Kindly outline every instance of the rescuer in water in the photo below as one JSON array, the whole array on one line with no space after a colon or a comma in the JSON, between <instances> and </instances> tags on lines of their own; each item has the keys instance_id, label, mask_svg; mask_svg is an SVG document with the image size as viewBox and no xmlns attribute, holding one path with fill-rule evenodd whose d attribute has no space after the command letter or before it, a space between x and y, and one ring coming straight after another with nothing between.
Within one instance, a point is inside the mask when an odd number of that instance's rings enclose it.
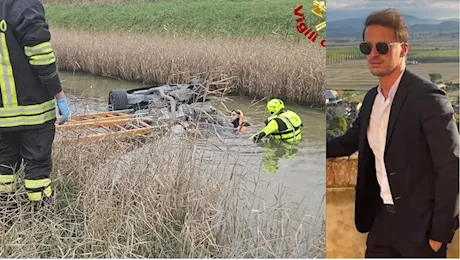
<instances>
[{"instance_id":1,"label":"rescuer in water","mask_svg":"<svg viewBox=\"0 0 460 260\"><path fill-rule=\"evenodd\" d=\"M260 140L265 137L271 137L275 140L277 140L293 144L298 144L301 140L301 129L303 125L301 118L294 112L286 109L284 103L281 99L271 99L267 104L267 110L271 115L266 121L266 127L249 138L255 142L261 141Z\"/></svg>"}]
</instances>

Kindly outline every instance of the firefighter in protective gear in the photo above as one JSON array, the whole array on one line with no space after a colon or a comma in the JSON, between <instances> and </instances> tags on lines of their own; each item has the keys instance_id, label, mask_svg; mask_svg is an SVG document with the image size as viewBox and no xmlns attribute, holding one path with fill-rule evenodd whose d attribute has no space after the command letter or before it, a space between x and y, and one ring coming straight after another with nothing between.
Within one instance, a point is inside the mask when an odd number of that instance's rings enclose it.
<instances>
[{"instance_id":1,"label":"firefighter in protective gear","mask_svg":"<svg viewBox=\"0 0 460 260\"><path fill-rule=\"evenodd\" d=\"M56 102L62 118L59 123L63 124L68 120L70 112L66 98L61 86L56 64L56 58L50 42L49 26L45 20L43 5L37 0L1 0L0 5L0 145L0 193L4 195L13 192L16 188L16 172L23 159L25 175L24 183L29 201L42 201L52 197L53 192L51 188L49 176L52 166L51 151L55 134L56 112Z\"/></svg>"},{"instance_id":2,"label":"firefighter in protective gear","mask_svg":"<svg viewBox=\"0 0 460 260\"><path fill-rule=\"evenodd\" d=\"M277 140L293 144L298 144L301 140L301 129L303 126L302 120L295 112L285 109L284 102L280 99L271 99L267 104L267 108L269 112L272 116L267 119L265 128L249 138L255 142L259 141L263 138L269 136L276 140Z\"/></svg>"}]
</instances>

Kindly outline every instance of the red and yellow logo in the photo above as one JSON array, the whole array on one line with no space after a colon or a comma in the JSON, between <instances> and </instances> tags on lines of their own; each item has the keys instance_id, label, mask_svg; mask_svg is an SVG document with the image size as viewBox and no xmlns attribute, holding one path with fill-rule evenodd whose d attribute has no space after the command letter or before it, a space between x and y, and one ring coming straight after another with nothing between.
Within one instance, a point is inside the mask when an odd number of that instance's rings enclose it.
<instances>
[{"instance_id":1,"label":"red and yellow logo","mask_svg":"<svg viewBox=\"0 0 460 260\"><path fill-rule=\"evenodd\" d=\"M315 25L314 29L307 26L305 22L305 15L300 11L303 9L303 5L297 7L294 11L294 15L298 17L296 20L297 24L296 28L298 32L302 34L306 37L312 42L316 42L319 35L318 32L326 27L326 6L324 1L318 1L314 0L312 5L316 6L310 10L312 13L323 20L321 23ZM322 47L326 47L326 39L320 40L320 44Z\"/></svg>"}]
</instances>

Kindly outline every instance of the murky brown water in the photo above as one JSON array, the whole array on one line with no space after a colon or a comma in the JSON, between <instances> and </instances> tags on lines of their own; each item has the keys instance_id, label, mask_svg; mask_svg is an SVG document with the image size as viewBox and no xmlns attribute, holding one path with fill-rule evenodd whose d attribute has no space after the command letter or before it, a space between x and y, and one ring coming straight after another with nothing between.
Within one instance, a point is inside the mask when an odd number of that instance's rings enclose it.
<instances>
[{"instance_id":1,"label":"murky brown water","mask_svg":"<svg viewBox=\"0 0 460 260\"><path fill-rule=\"evenodd\" d=\"M207 163L218 163L230 154L238 156L238 166L265 182L268 182L265 197L270 200L277 196L282 185L288 194L283 194L293 203L297 203L307 215L315 216L319 215L325 215L324 202L323 198L325 194L325 120L324 112L313 110L305 107L293 106L288 106L288 108L298 113L304 122L304 128L302 134L302 141L298 146L297 152L293 154L286 154L286 150L280 147L270 146L263 144L255 144L248 139L252 134L262 128L267 115L265 111L265 101L254 104L250 98L233 97L232 100L224 103L229 110L238 109L243 111L246 119L252 124L250 132L246 133L223 135L218 138L211 138L200 144L200 148L206 159ZM111 89L127 89L139 87L143 84L122 81L113 79L61 72L61 79L63 87L69 97L72 115L106 111L108 94ZM218 100L213 100L215 107L222 111L227 111Z\"/></svg>"}]
</instances>

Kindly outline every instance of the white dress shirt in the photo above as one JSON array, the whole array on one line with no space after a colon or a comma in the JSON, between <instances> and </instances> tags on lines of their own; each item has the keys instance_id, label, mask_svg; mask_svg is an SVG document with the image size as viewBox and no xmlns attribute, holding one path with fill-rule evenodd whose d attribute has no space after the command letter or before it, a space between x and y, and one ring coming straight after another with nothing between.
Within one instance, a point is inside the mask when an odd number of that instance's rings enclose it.
<instances>
[{"instance_id":1,"label":"white dress shirt","mask_svg":"<svg viewBox=\"0 0 460 260\"><path fill-rule=\"evenodd\" d=\"M377 180L381 189L380 195L385 205L386 204L394 204L391 193L386 168L384 161L384 155L387 133L389 119L392 103L403 73L402 73L391 87L387 99L382 94L380 86L377 87L378 93L374 101L370 118L367 134L369 145L373 152L375 157L375 164Z\"/></svg>"}]
</instances>

